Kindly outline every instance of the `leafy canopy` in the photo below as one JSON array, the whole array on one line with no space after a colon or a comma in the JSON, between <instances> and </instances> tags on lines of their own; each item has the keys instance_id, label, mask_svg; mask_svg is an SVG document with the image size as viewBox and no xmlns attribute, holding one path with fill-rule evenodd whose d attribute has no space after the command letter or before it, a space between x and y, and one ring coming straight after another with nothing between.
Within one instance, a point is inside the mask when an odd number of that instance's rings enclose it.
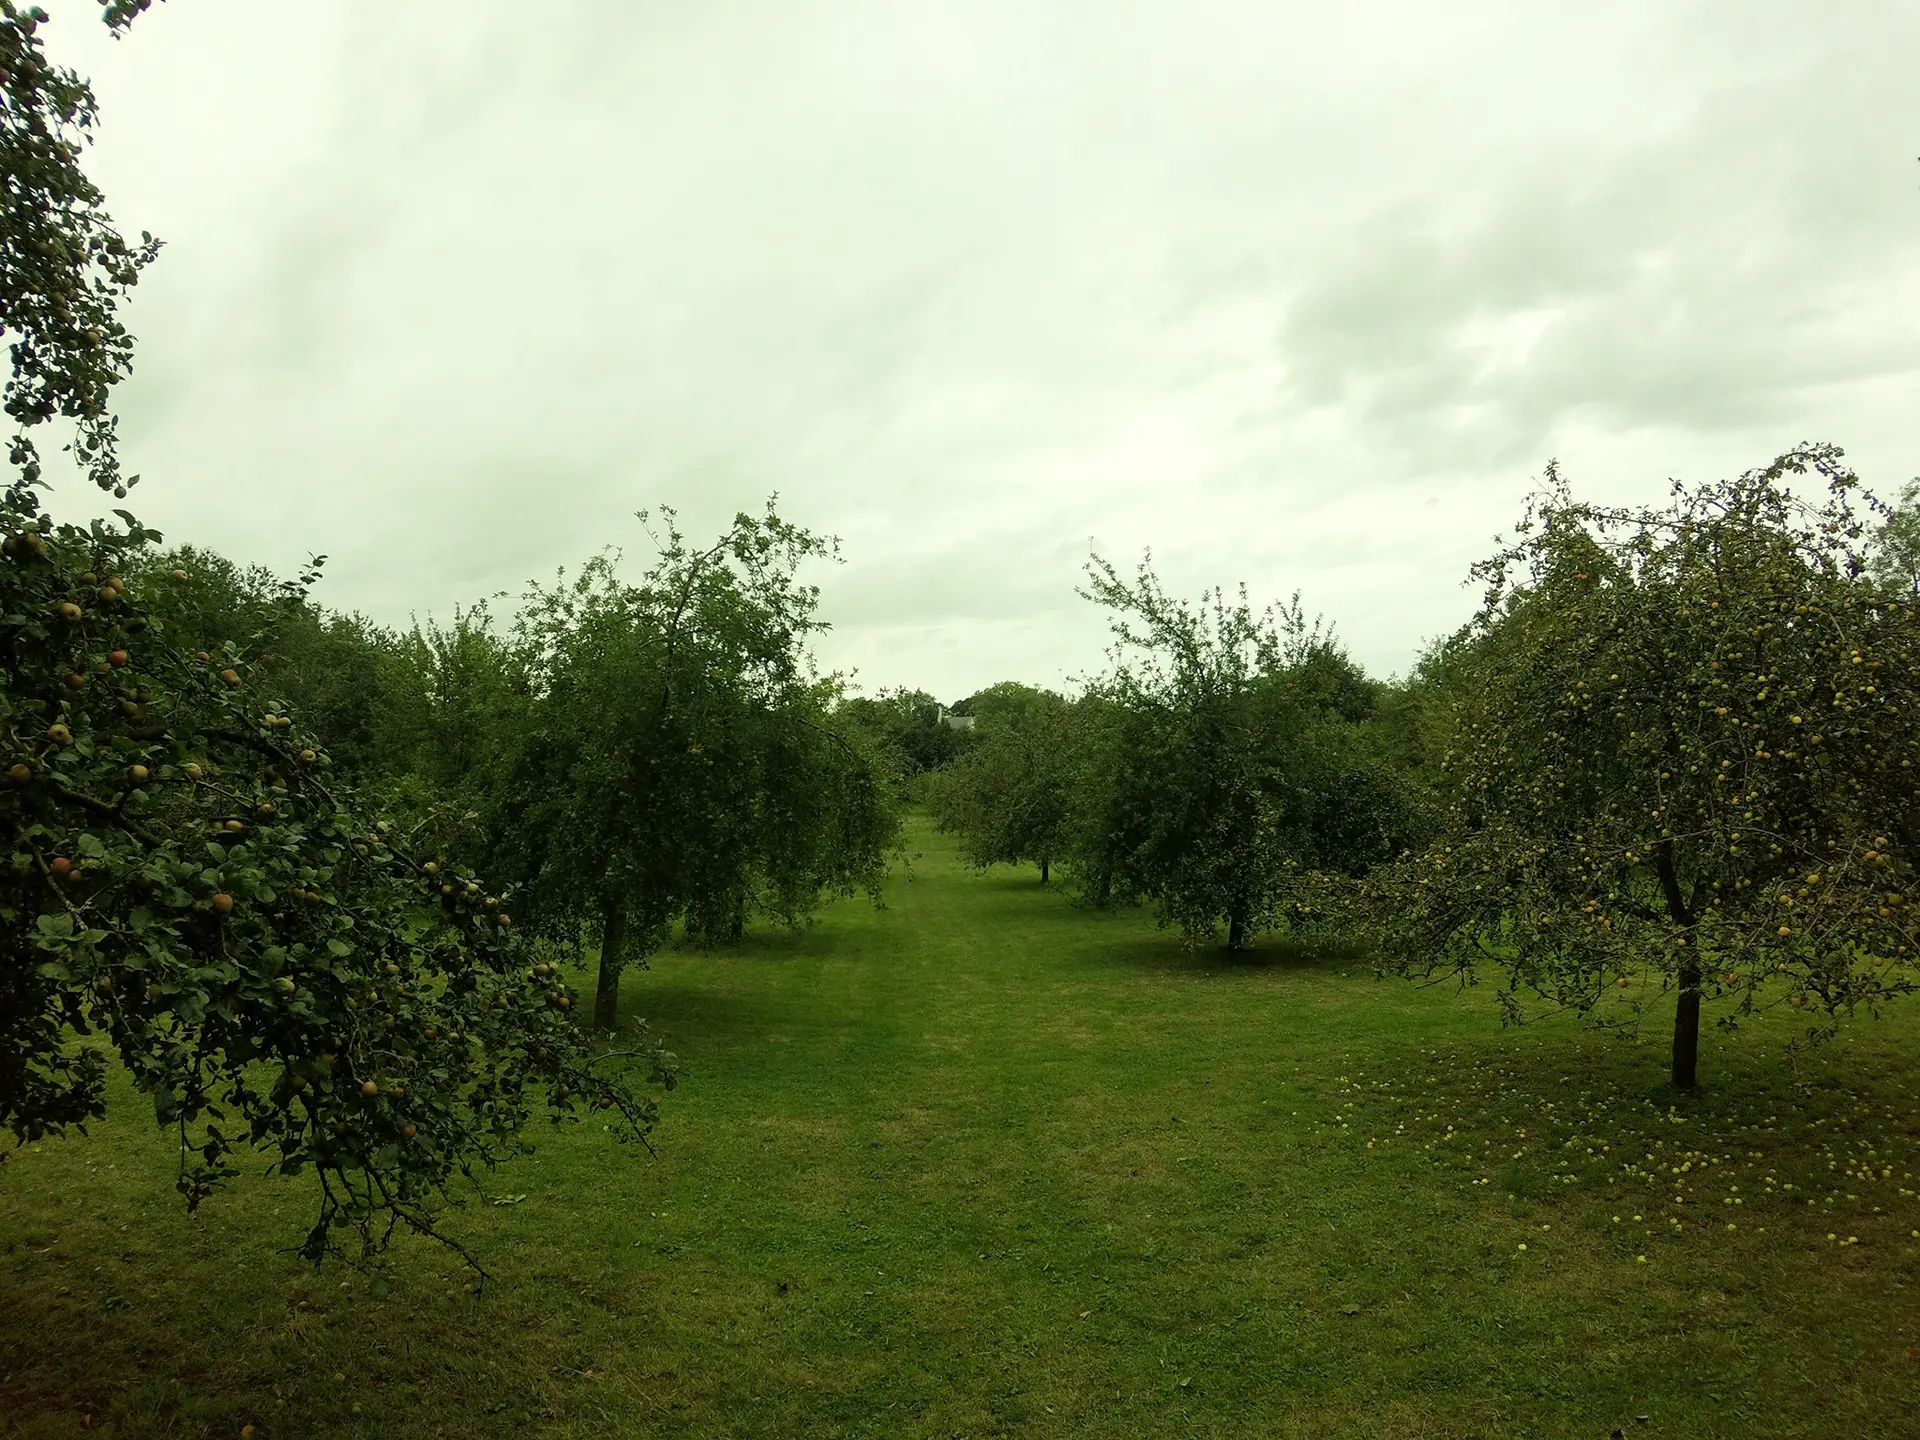
<instances>
[{"instance_id":1,"label":"leafy canopy","mask_svg":"<svg viewBox=\"0 0 1920 1440\"><path fill-rule=\"evenodd\" d=\"M1694 1084L1699 1005L1714 1005L1727 1026L1759 1005L1791 1004L1832 1018L1912 990L1917 939L1909 901L1916 853L1915 766L1920 763L1920 630L1911 593L1869 579L1860 484L1833 446L1804 446L1734 480L1675 489L1663 508L1618 509L1579 501L1553 470L1514 541L1478 568L1487 599L1448 662L1462 669L1447 765L1454 785L1442 837L1420 857L1382 871L1369 886L1385 954L1420 972L1497 970L1511 1015L1533 999L1630 1024L1654 995L1679 990L1673 1079ZM1805 475L1822 483L1824 497L1801 501L1790 482Z\"/></svg>"},{"instance_id":2,"label":"leafy canopy","mask_svg":"<svg viewBox=\"0 0 1920 1440\"><path fill-rule=\"evenodd\" d=\"M966 703L976 720L970 744L936 775L930 793L933 811L943 828L960 836L965 856L976 865L1031 862L1040 866L1045 879L1053 861L1065 855L1070 843L1069 828L1076 787L1076 712L1067 700L1054 693L1008 681L976 694Z\"/></svg>"},{"instance_id":3,"label":"leafy canopy","mask_svg":"<svg viewBox=\"0 0 1920 1440\"><path fill-rule=\"evenodd\" d=\"M1145 559L1131 583L1097 558L1089 566L1087 596L1113 611L1113 666L1091 692L1107 773L1092 785L1096 812L1076 828L1084 843L1076 862L1102 893L1151 899L1192 944L1209 937L1224 920L1229 950L1240 949L1261 931L1305 914L1304 880L1315 871L1352 869L1401 850L1418 823L1414 798L1360 727L1371 708L1371 689L1318 620L1308 621L1297 601L1256 612L1243 591L1233 600L1214 590L1193 606L1166 593Z\"/></svg>"},{"instance_id":4,"label":"leafy canopy","mask_svg":"<svg viewBox=\"0 0 1920 1440\"><path fill-rule=\"evenodd\" d=\"M492 853L507 873L525 880L536 926L559 944L592 939L602 952L596 1023L613 1027L621 967L662 945L676 922L709 939L736 934L751 910L800 924L824 895L877 886L896 818L877 758L831 723L839 684L815 672L808 646L818 629L817 588L799 579L802 564L834 555L833 543L781 519L771 502L760 516L742 514L712 545L696 549L663 510L655 562L637 584L620 580L612 555L596 556L574 578L530 590L514 631L513 651L528 693L492 805Z\"/></svg>"}]
</instances>

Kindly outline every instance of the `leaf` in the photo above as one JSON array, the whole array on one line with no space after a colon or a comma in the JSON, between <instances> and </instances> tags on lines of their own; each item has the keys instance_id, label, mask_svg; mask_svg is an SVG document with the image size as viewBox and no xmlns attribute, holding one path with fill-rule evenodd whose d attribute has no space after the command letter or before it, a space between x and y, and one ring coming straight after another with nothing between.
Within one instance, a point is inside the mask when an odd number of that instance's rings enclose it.
<instances>
[{"instance_id":1,"label":"leaf","mask_svg":"<svg viewBox=\"0 0 1920 1440\"><path fill-rule=\"evenodd\" d=\"M352 946L338 938L330 938L327 942L328 951L334 956L344 958L352 953Z\"/></svg>"},{"instance_id":2,"label":"leaf","mask_svg":"<svg viewBox=\"0 0 1920 1440\"><path fill-rule=\"evenodd\" d=\"M1357 1304L1349 1303L1341 1307L1341 1313L1349 1316L1361 1313L1361 1307Z\"/></svg>"}]
</instances>

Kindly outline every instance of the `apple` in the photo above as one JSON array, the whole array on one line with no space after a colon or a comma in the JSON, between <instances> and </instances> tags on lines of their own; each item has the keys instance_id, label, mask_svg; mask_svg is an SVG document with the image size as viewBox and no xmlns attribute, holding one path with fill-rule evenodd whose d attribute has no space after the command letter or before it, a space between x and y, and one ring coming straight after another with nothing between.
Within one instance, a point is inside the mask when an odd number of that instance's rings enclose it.
<instances>
[{"instance_id":1,"label":"apple","mask_svg":"<svg viewBox=\"0 0 1920 1440\"><path fill-rule=\"evenodd\" d=\"M56 722L48 727L47 736L54 744L63 745L70 743L72 737L70 729L63 723Z\"/></svg>"},{"instance_id":2,"label":"apple","mask_svg":"<svg viewBox=\"0 0 1920 1440\"><path fill-rule=\"evenodd\" d=\"M229 832L234 833L242 833L246 829L244 822L237 819L230 819L225 822L224 828Z\"/></svg>"},{"instance_id":3,"label":"apple","mask_svg":"<svg viewBox=\"0 0 1920 1440\"><path fill-rule=\"evenodd\" d=\"M234 897L228 892L222 891L216 893L211 899L212 908L219 914L224 915L231 913L234 906Z\"/></svg>"},{"instance_id":4,"label":"apple","mask_svg":"<svg viewBox=\"0 0 1920 1440\"><path fill-rule=\"evenodd\" d=\"M185 581L189 579L188 571L181 569L175 569L172 573L172 577L177 581Z\"/></svg>"},{"instance_id":5,"label":"apple","mask_svg":"<svg viewBox=\"0 0 1920 1440\"><path fill-rule=\"evenodd\" d=\"M116 668L126 666L130 660L129 652L123 649L117 649L109 652L108 659L109 663Z\"/></svg>"},{"instance_id":6,"label":"apple","mask_svg":"<svg viewBox=\"0 0 1920 1440\"><path fill-rule=\"evenodd\" d=\"M234 670L229 668L219 671L219 678L228 685L239 685L241 676Z\"/></svg>"},{"instance_id":7,"label":"apple","mask_svg":"<svg viewBox=\"0 0 1920 1440\"><path fill-rule=\"evenodd\" d=\"M299 752L299 758L303 763L310 764L314 763L317 759L317 752L310 748L306 748Z\"/></svg>"},{"instance_id":8,"label":"apple","mask_svg":"<svg viewBox=\"0 0 1920 1440\"><path fill-rule=\"evenodd\" d=\"M378 1095L380 1086L373 1080L368 1080L363 1082L360 1088L363 1095L370 1098Z\"/></svg>"},{"instance_id":9,"label":"apple","mask_svg":"<svg viewBox=\"0 0 1920 1440\"><path fill-rule=\"evenodd\" d=\"M64 875L70 871L72 864L71 860L65 856L56 856L51 862L51 868L55 874Z\"/></svg>"},{"instance_id":10,"label":"apple","mask_svg":"<svg viewBox=\"0 0 1920 1440\"><path fill-rule=\"evenodd\" d=\"M23 785L30 781L32 772L29 766L22 762L17 762L9 768L9 776L16 784Z\"/></svg>"},{"instance_id":11,"label":"apple","mask_svg":"<svg viewBox=\"0 0 1920 1440\"><path fill-rule=\"evenodd\" d=\"M147 766L140 764L136 764L129 767L128 773L130 781L136 785L143 784L148 780L150 772Z\"/></svg>"},{"instance_id":12,"label":"apple","mask_svg":"<svg viewBox=\"0 0 1920 1440\"><path fill-rule=\"evenodd\" d=\"M55 607L58 618L69 623L78 622L82 617L83 613L80 606L70 601L61 602Z\"/></svg>"},{"instance_id":13,"label":"apple","mask_svg":"<svg viewBox=\"0 0 1920 1440\"><path fill-rule=\"evenodd\" d=\"M403 1138L410 1139L414 1138L417 1133L417 1128L412 1122L399 1127L399 1133Z\"/></svg>"},{"instance_id":14,"label":"apple","mask_svg":"<svg viewBox=\"0 0 1920 1440\"><path fill-rule=\"evenodd\" d=\"M65 684L70 688L76 690L83 689L87 682L85 676L75 672L71 672L65 676Z\"/></svg>"}]
</instances>

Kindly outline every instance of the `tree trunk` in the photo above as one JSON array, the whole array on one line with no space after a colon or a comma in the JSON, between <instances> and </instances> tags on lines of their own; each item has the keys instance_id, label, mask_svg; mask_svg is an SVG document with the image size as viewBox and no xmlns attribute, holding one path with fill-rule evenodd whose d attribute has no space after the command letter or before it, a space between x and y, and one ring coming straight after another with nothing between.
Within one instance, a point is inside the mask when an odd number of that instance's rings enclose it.
<instances>
[{"instance_id":1,"label":"tree trunk","mask_svg":"<svg viewBox=\"0 0 1920 1440\"><path fill-rule=\"evenodd\" d=\"M623 907L610 901L603 904L603 930L593 1024L597 1030L612 1031L617 1029L620 975L623 968L626 920Z\"/></svg>"},{"instance_id":2,"label":"tree trunk","mask_svg":"<svg viewBox=\"0 0 1920 1440\"><path fill-rule=\"evenodd\" d=\"M1672 1051L1672 1083L1678 1089L1690 1091L1696 1088L1699 1039L1700 993L1701 973L1697 957L1690 956L1679 968L1680 993L1675 1021Z\"/></svg>"},{"instance_id":3,"label":"tree trunk","mask_svg":"<svg viewBox=\"0 0 1920 1440\"><path fill-rule=\"evenodd\" d=\"M1697 949L1688 947L1678 969L1679 993L1671 1055L1671 1080L1676 1089L1691 1091L1697 1087L1701 968ZM1653 847L1655 868L1671 918L1677 926L1690 930L1695 919L1680 886L1674 859L1672 839L1662 838ZM1683 944L1692 937L1682 936Z\"/></svg>"},{"instance_id":4,"label":"tree trunk","mask_svg":"<svg viewBox=\"0 0 1920 1440\"><path fill-rule=\"evenodd\" d=\"M729 940L736 943L742 939L744 933L745 913L744 895L737 895L734 900L729 922Z\"/></svg>"},{"instance_id":5,"label":"tree trunk","mask_svg":"<svg viewBox=\"0 0 1920 1440\"><path fill-rule=\"evenodd\" d=\"M1040 882L1044 887L1049 881L1050 860L1043 858L1039 861L1040 877Z\"/></svg>"},{"instance_id":6,"label":"tree trunk","mask_svg":"<svg viewBox=\"0 0 1920 1440\"><path fill-rule=\"evenodd\" d=\"M1244 914L1237 910L1230 913L1227 946L1228 952L1237 952L1244 948L1246 928Z\"/></svg>"}]
</instances>

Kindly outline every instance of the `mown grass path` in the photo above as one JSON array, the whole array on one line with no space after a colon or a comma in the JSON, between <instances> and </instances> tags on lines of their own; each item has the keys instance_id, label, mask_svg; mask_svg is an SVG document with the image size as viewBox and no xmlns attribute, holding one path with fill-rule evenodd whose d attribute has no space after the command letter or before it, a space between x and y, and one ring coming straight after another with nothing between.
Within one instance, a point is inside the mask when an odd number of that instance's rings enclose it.
<instances>
[{"instance_id":1,"label":"mown grass path","mask_svg":"<svg viewBox=\"0 0 1920 1440\"><path fill-rule=\"evenodd\" d=\"M1251 963L1188 955L1148 919L1075 910L1022 871L966 872L933 834L915 830L919 859L889 886L886 909L840 903L806 934L760 936L727 953L671 952L627 982L628 1008L665 1032L690 1072L666 1103L657 1161L566 1129L490 1180L490 1194L451 1220L496 1274L478 1298L449 1254L410 1242L376 1273L308 1269L278 1252L302 1231L304 1190L250 1177L190 1218L170 1193L168 1150L129 1093L90 1139L43 1143L0 1166L0 1434L277 1435L1112 1436L1895 1436L1920 1433L1915 1013L1865 1021L1797 1071L1779 1062L1784 1020L1708 1042L1703 1097L1677 1106L1661 1086L1662 1053L1560 1024L1502 1033L1484 1000L1373 980L1355 963L1267 949Z\"/></svg>"}]
</instances>

